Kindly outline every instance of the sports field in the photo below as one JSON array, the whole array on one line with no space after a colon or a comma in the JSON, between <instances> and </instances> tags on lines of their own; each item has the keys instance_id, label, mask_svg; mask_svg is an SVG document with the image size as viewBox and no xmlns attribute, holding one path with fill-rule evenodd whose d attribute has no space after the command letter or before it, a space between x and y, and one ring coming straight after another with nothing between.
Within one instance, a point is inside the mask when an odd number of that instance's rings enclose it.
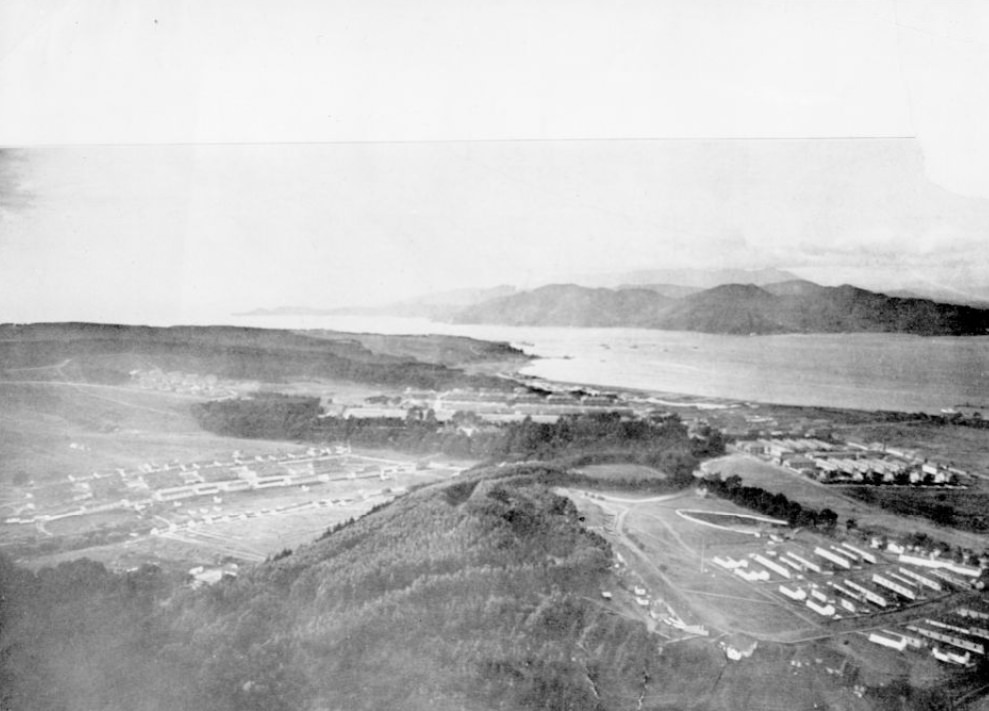
<instances>
[{"instance_id":1,"label":"sports field","mask_svg":"<svg viewBox=\"0 0 989 711\"><path fill-rule=\"evenodd\" d=\"M778 583L749 583L712 563L713 556L728 556L739 559L764 550L768 540L746 533L713 527L677 514L682 509L740 516L748 513L727 501L703 498L695 494L634 498L621 493L585 496L569 492L590 525L603 521L602 531L623 554L642 579L650 582L656 595L670 604L685 622L705 624L714 630L746 632L763 639L794 639L817 634L821 624L813 614L792 604L774 591Z\"/></svg>"}]
</instances>

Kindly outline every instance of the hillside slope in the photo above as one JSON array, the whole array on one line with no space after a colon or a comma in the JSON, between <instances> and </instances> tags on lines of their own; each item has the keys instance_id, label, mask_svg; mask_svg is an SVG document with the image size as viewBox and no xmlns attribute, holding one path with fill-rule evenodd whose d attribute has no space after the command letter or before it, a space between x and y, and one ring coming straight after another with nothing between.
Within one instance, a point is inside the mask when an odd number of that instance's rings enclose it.
<instances>
[{"instance_id":1,"label":"hillside slope","mask_svg":"<svg viewBox=\"0 0 989 711\"><path fill-rule=\"evenodd\" d=\"M483 344L476 340L451 337L410 337L406 345L403 336L364 337L358 334L305 333L282 330L220 326L181 326L164 328L139 326L75 323L26 324L0 324L0 376L18 381L33 369L49 367L61 362L72 369L73 380L115 383L128 380L131 369L156 369L218 375L224 378L282 382L293 379L326 378L378 384L424 387L478 386L505 387L503 379L468 375L456 367L490 355L491 359L525 358L521 352L504 344Z\"/></svg>"}]
</instances>

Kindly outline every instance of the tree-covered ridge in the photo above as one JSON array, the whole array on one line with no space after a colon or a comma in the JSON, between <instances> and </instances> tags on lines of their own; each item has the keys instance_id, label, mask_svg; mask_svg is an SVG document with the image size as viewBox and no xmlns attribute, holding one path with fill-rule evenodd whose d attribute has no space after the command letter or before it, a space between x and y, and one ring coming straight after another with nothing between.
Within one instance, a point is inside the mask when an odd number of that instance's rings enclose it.
<instances>
[{"instance_id":1,"label":"tree-covered ridge","mask_svg":"<svg viewBox=\"0 0 989 711\"><path fill-rule=\"evenodd\" d=\"M290 438L318 442L348 442L357 447L388 448L421 453L443 452L450 455L485 460L492 459L515 460L521 459L560 460L573 466L612 461L636 462L658 468L686 484L699 458L723 454L724 443L717 431L704 439L690 438L683 423L676 417L659 422L608 412L566 415L551 423L534 422L531 418L499 425L486 424L470 432L458 426L457 417L451 422L440 422L430 416L399 418L347 418L318 416L318 401L314 398L266 395L252 398L213 401L193 406L193 414L204 429L224 435L276 439Z\"/></svg>"},{"instance_id":2,"label":"tree-covered ridge","mask_svg":"<svg viewBox=\"0 0 989 711\"><path fill-rule=\"evenodd\" d=\"M271 393L259 393L251 398L220 400L194 404L191 409L199 425L205 430L223 435L246 438L289 439L303 438L310 434L316 424L320 411L320 402L318 398L305 396L289 396Z\"/></svg>"}]
</instances>

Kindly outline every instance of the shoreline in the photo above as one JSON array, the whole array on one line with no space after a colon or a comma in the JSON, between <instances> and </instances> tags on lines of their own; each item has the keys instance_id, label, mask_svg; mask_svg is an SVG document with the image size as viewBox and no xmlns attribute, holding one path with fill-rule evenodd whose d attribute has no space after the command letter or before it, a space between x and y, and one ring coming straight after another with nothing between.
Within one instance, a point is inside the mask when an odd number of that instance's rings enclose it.
<instances>
[{"instance_id":1,"label":"shoreline","mask_svg":"<svg viewBox=\"0 0 989 711\"><path fill-rule=\"evenodd\" d=\"M754 411L765 409L788 410L802 410L842 415L874 418L885 415L900 415L909 416L916 413L906 410L865 409L807 404L794 404L748 399L739 399L722 396L709 396L690 393L617 386L607 386L573 381L557 380L516 372L505 376L510 377L523 384L534 384L545 383L558 388L602 392L610 392L623 396L652 401L661 406L700 410L715 414L719 412L744 409Z\"/></svg>"}]
</instances>

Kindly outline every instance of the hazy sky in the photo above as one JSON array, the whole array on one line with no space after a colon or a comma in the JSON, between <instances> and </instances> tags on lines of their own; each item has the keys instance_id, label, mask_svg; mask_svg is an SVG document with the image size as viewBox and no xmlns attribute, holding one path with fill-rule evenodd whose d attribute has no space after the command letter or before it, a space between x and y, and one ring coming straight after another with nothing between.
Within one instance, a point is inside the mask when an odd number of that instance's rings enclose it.
<instances>
[{"instance_id":1,"label":"hazy sky","mask_svg":"<svg viewBox=\"0 0 989 711\"><path fill-rule=\"evenodd\" d=\"M375 302L443 288L504 283L526 285L579 273L687 266L782 267L826 283L900 284L923 280L962 286L989 282L989 81L989 3L936 0L699 0L631 2L427 0L279 1L4 0L0 7L0 147L0 238L0 320L78 319L169 322L282 303L327 306Z\"/></svg>"}]
</instances>

